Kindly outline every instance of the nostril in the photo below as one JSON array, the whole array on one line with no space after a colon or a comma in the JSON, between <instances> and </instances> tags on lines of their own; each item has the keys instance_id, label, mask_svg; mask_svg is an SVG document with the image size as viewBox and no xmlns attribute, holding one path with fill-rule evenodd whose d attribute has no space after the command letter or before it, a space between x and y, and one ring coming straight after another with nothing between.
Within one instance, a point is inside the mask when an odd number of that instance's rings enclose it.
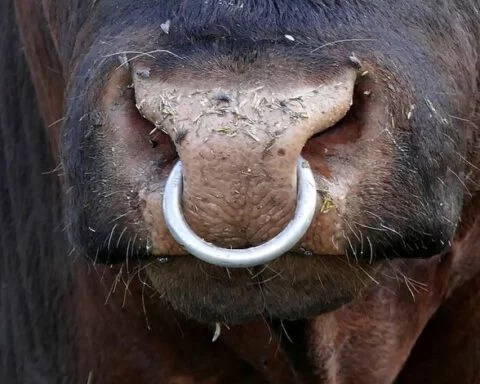
<instances>
[{"instance_id":1,"label":"nostril","mask_svg":"<svg viewBox=\"0 0 480 384\"><path fill-rule=\"evenodd\" d=\"M312 136L306 143L302 151L302 155L309 161L315 156L322 156L333 154L338 147L347 144L356 142L362 135L363 129L366 123L366 119L369 114L370 106L374 97L372 94L370 85L368 80L362 79L362 83L357 83L354 89L351 106L344 117L327 129Z\"/></svg>"},{"instance_id":2,"label":"nostril","mask_svg":"<svg viewBox=\"0 0 480 384\"><path fill-rule=\"evenodd\" d=\"M161 125L153 123L140 110L136 97L137 91L130 71L118 69L113 71L102 93L101 114L105 121L109 131L109 135L105 135L118 153L130 152L137 165L154 162L161 163L172 162L177 156L176 148L169 135L162 131Z\"/></svg>"},{"instance_id":3,"label":"nostril","mask_svg":"<svg viewBox=\"0 0 480 384\"><path fill-rule=\"evenodd\" d=\"M161 156L163 161L173 161L178 157L174 142L173 142L171 137L163 131L161 124L154 123L148 119L143 115L139 106L136 102L134 89L133 86L129 98L129 103L128 111L129 119L128 123L129 129L134 130L136 134L141 136L145 148L153 149L157 154Z\"/></svg>"},{"instance_id":4,"label":"nostril","mask_svg":"<svg viewBox=\"0 0 480 384\"><path fill-rule=\"evenodd\" d=\"M160 126L153 124L142 116L142 120L146 127L145 128L144 133L148 131L148 141L151 147L154 148L161 147L168 144L173 144L171 139L169 135L168 135L162 130Z\"/></svg>"}]
</instances>

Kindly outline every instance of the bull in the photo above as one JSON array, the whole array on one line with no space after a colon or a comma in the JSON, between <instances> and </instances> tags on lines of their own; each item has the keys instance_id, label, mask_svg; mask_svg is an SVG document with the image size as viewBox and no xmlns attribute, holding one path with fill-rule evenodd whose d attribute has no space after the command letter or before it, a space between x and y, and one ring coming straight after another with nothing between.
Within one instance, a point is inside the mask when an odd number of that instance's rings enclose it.
<instances>
[{"instance_id":1,"label":"bull","mask_svg":"<svg viewBox=\"0 0 480 384\"><path fill-rule=\"evenodd\" d=\"M423 383L480 382L480 271L480 169L478 118L480 13L477 1L373 1L275 0L244 1L144 0L41 1L7 0L0 15L0 221L0 284L0 371L3 383Z\"/></svg>"}]
</instances>

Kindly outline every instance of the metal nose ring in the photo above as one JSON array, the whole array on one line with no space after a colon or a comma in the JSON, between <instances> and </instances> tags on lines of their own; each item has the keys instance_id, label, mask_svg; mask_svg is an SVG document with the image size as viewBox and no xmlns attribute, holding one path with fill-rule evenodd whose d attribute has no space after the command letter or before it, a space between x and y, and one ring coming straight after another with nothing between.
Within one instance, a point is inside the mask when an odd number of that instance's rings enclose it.
<instances>
[{"instance_id":1,"label":"metal nose ring","mask_svg":"<svg viewBox=\"0 0 480 384\"><path fill-rule=\"evenodd\" d=\"M168 228L175 240L192 255L206 262L220 266L236 268L252 267L272 261L291 249L301 238L306 232L310 225L314 215L317 197L316 186L312 172L307 161L300 156L297 162L297 175L298 179L297 186L297 204L293 219L289 223L279 234L270 240L260 245L244 249L231 249L219 247L207 242L195 234L186 222L181 209L181 204L183 185L183 178L182 165L180 161L174 166L166 182L163 200L163 213Z\"/></svg>"}]
</instances>

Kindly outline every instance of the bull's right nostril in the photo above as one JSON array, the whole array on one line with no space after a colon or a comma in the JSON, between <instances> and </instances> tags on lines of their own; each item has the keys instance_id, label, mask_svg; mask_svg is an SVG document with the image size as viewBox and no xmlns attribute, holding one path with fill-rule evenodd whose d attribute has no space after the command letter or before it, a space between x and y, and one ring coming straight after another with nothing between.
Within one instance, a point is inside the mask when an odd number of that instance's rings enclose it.
<instances>
[{"instance_id":1,"label":"bull's right nostril","mask_svg":"<svg viewBox=\"0 0 480 384\"><path fill-rule=\"evenodd\" d=\"M359 138L360 134L360 130L365 116L369 108L369 104L372 100L371 91L367 91L371 88L365 83L361 86L357 84L356 85L353 91L351 106L346 113L341 119L324 131L319 132L312 136L309 140L314 140L318 138L323 138L328 136L336 138L335 143L351 142Z\"/></svg>"},{"instance_id":2,"label":"bull's right nostril","mask_svg":"<svg viewBox=\"0 0 480 384\"><path fill-rule=\"evenodd\" d=\"M343 117L328 128L315 134L308 139L303 148L301 153L311 164L314 171L330 179L331 174L327 159L340 153L346 154L355 150L355 146L358 141L362 139L367 139L368 135L373 138L379 133L377 132L372 134L372 128L385 118L379 90L375 83L368 78L362 78L362 82L357 82L353 90L352 103L349 109Z\"/></svg>"},{"instance_id":3,"label":"bull's right nostril","mask_svg":"<svg viewBox=\"0 0 480 384\"><path fill-rule=\"evenodd\" d=\"M294 216L288 225L275 237L265 243L258 246L245 249L232 249L217 247L203 240L192 231L186 222L181 210L181 201L183 178L181 161L177 163L173 169L167 181L164 192L163 207L164 218L173 237L192 255L202 260L215 265L236 268L257 266L273 260L287 252L299 242L308 229L314 216L317 197L316 185L309 165L301 156L297 163L298 188L297 195L297 204Z\"/></svg>"}]
</instances>

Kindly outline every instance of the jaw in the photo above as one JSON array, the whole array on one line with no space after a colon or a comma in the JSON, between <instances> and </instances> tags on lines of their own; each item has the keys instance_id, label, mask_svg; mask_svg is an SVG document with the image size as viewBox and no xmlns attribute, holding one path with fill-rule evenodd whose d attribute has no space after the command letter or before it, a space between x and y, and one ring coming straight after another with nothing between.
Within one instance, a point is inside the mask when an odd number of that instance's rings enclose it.
<instances>
[{"instance_id":1,"label":"jaw","mask_svg":"<svg viewBox=\"0 0 480 384\"><path fill-rule=\"evenodd\" d=\"M351 300L373 280L381 264L370 265L365 263L349 262L344 256L323 256L289 253L266 265L245 269L231 269L210 265L189 256L178 256L151 262L147 268L147 273L153 286L160 294L162 298L170 303L174 309L202 322L225 322L230 324L243 323L264 318L273 318L293 320L311 317L334 310Z\"/></svg>"}]
</instances>

